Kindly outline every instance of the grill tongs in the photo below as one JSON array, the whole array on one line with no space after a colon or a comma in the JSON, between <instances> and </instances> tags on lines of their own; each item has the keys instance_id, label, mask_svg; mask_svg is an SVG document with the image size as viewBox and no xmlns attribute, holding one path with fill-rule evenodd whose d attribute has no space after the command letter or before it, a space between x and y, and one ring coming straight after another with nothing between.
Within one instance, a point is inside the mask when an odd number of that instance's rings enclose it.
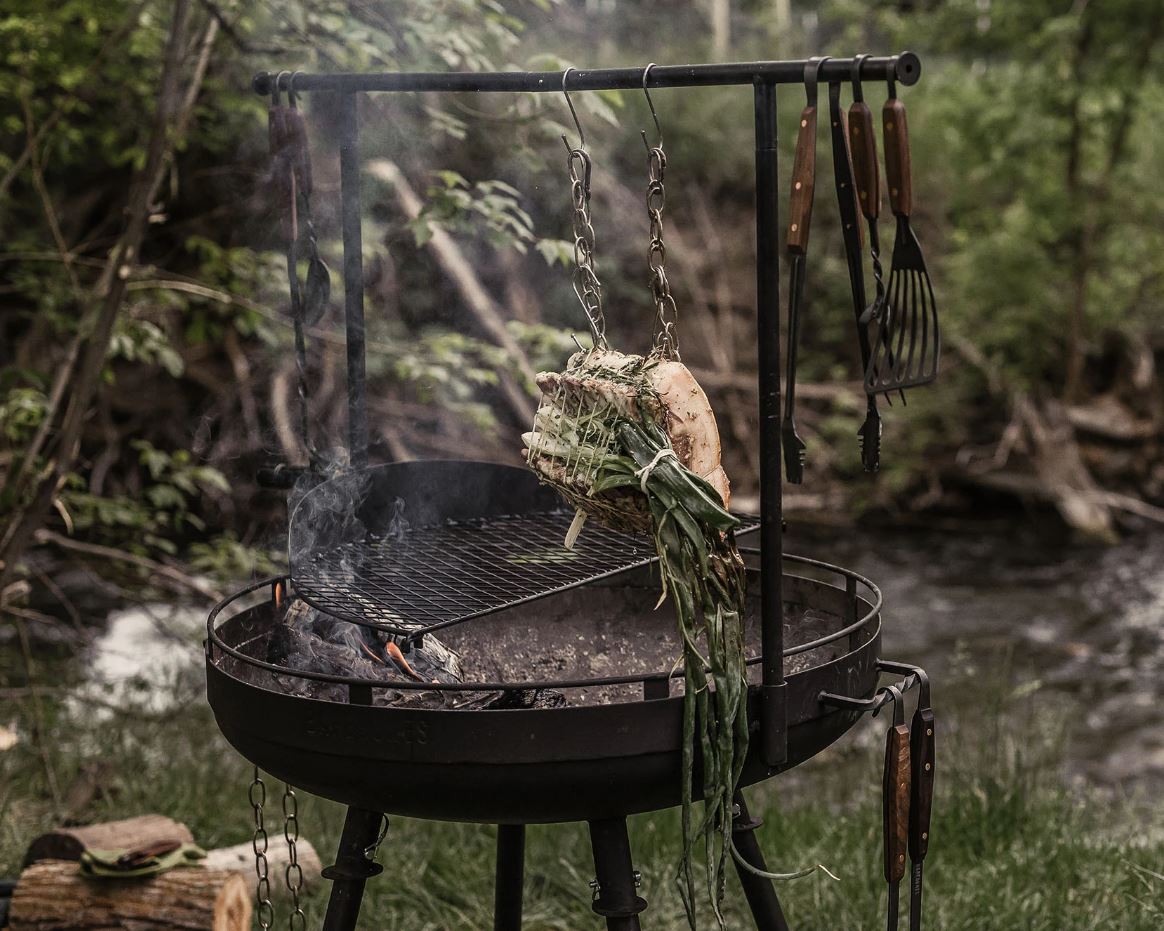
<instances>
[{"instance_id":1,"label":"grill tongs","mask_svg":"<svg viewBox=\"0 0 1164 931\"><path fill-rule=\"evenodd\" d=\"M806 260L815 185L815 154L817 127L818 78L821 67L828 58L814 58L806 64L804 73L806 105L801 114L792 174L789 211L790 219L786 242L790 263L790 270L785 408L781 431L786 478L791 484L800 484L803 480L806 446L795 427L795 387Z\"/></svg>"}]
</instances>

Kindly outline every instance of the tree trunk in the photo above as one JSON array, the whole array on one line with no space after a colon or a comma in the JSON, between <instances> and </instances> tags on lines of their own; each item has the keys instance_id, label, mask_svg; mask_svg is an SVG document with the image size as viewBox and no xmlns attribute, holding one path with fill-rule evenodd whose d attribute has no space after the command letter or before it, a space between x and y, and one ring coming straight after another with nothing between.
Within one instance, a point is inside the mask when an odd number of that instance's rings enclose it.
<instances>
[{"instance_id":1,"label":"tree trunk","mask_svg":"<svg viewBox=\"0 0 1164 931\"><path fill-rule=\"evenodd\" d=\"M130 271L137 262L159 191L176 144L185 129L206 69L217 26L206 30L186 88L181 87L190 39L191 3L187 0L175 0L161 71L158 98L143 167L133 177L127 199L125 229L109 254L99 281L86 301L61 392L42 425L44 450L37 450L34 442L4 490L20 503L0 538L0 597L16 574L18 565L77 459L83 427L100 383L114 327L122 309ZM39 451L46 457L45 467L34 478L28 470ZM24 479L33 483L26 489Z\"/></svg>"},{"instance_id":2,"label":"tree trunk","mask_svg":"<svg viewBox=\"0 0 1164 931\"><path fill-rule=\"evenodd\" d=\"M9 919L11 931L155 931L250 931L252 909L247 883L237 872L182 868L151 878L119 880L94 880L82 876L75 861L44 860L29 867L21 875L12 899Z\"/></svg>"}]
</instances>

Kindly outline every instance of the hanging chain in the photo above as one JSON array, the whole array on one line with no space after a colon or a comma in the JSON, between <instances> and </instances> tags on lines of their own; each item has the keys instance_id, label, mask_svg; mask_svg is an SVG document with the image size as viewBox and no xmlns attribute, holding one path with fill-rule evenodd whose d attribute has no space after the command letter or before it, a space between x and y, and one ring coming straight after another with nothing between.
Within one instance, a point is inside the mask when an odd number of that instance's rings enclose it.
<instances>
[{"instance_id":1,"label":"hanging chain","mask_svg":"<svg viewBox=\"0 0 1164 931\"><path fill-rule=\"evenodd\" d=\"M252 841L257 879L256 886L256 901L258 925L264 931L269 931L274 921L274 911L270 898L270 888L267 857L268 837L264 825L263 807L266 800L266 789L256 765L248 794L254 817L254 831Z\"/></svg>"},{"instance_id":2,"label":"hanging chain","mask_svg":"<svg viewBox=\"0 0 1164 931\"><path fill-rule=\"evenodd\" d=\"M671 293L665 267L666 259L666 248L662 239L663 231L662 215L665 204L664 174L667 160L661 144L648 148L648 183L646 193L646 204L650 227L649 264L651 293L655 302L657 317L656 331L652 354L668 359L679 359L675 327L677 320L677 305Z\"/></svg>"},{"instance_id":3,"label":"hanging chain","mask_svg":"<svg viewBox=\"0 0 1164 931\"><path fill-rule=\"evenodd\" d=\"M292 910L288 916L288 931L306 931L306 918L300 904L299 897L303 882L303 872L297 858L297 841L299 837L299 827L297 813L297 799L291 785L286 783L283 797L284 835L288 850L288 863L285 870L285 882L291 897Z\"/></svg>"},{"instance_id":4,"label":"hanging chain","mask_svg":"<svg viewBox=\"0 0 1164 931\"><path fill-rule=\"evenodd\" d=\"M573 288L587 316L596 348L607 348L601 284L596 273L594 262L595 238L590 211L592 162L588 153L583 147L571 147L563 136L568 152L568 169L571 185L571 194L573 206L572 228L574 239L574 263Z\"/></svg>"}]
</instances>

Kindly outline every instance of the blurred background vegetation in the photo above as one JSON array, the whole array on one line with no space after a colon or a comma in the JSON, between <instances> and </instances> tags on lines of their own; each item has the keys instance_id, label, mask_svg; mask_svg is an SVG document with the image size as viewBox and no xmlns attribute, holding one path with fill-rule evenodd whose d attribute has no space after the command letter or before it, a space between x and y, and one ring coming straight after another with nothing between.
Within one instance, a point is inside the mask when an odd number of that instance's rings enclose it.
<instances>
[{"instance_id":1,"label":"blurred background vegetation","mask_svg":"<svg viewBox=\"0 0 1164 931\"><path fill-rule=\"evenodd\" d=\"M861 411L856 348L832 191L819 185L802 372L810 473L790 507L906 519L919 512L1012 513L1015 496L1051 508L1086 535L1110 538L1127 519L1158 520L1164 491L1158 364L1164 351L1164 177L1159 170L1162 5L1148 0L894 2L743 0L650 3L469 0L287 3L177 2L11 2L0 28L0 201L6 237L0 259L0 410L3 585L27 581L39 550L90 544L233 576L265 567L282 502L254 485L258 466L306 461L293 425L293 352L281 258L266 188L265 101L249 91L254 71L282 67L308 70L532 68L783 57L911 47L923 57L924 80L903 93L911 114L918 229L933 269L947 338L943 379L888 411L882 473L861 475L855 435ZM529 409L529 372L559 363L584 319L570 291L566 247L569 199L560 134L567 117L560 95L380 95L361 104L373 459L468 455L514 460ZM744 502L756 487L751 97L744 89L657 92L669 159L666 230L684 357L707 387L723 424L728 469ZM649 120L640 94L578 94L593 153L598 254L616 346L646 347L651 313L646 274L645 159L637 133ZM332 306L309 340L313 419L320 447L338 450L344 434L342 291L337 273ZM323 94L305 101L316 162L316 223L332 269L340 268L335 109ZM793 88L781 93L782 144L788 149L800 97ZM452 268L432 232L465 261Z\"/></svg>"}]
</instances>

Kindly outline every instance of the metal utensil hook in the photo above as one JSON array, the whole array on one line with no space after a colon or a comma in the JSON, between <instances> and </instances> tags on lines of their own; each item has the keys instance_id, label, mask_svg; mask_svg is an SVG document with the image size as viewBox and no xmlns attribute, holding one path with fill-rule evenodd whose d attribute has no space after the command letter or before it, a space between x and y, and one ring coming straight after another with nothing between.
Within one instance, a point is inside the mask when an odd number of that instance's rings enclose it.
<instances>
[{"instance_id":1,"label":"metal utensil hook","mask_svg":"<svg viewBox=\"0 0 1164 931\"><path fill-rule=\"evenodd\" d=\"M657 140L654 148L649 144L645 130L640 131L645 146L649 153L654 149L661 153L663 149L663 136L659 119L648 88L648 80L651 69L655 67L657 63L651 62L643 69L642 86L655 127Z\"/></svg>"},{"instance_id":2,"label":"metal utensil hook","mask_svg":"<svg viewBox=\"0 0 1164 931\"><path fill-rule=\"evenodd\" d=\"M294 87L296 78L304 73L302 71L296 70L289 75L287 87L287 93L288 103L290 107L297 109L298 98Z\"/></svg>"},{"instance_id":3,"label":"metal utensil hook","mask_svg":"<svg viewBox=\"0 0 1164 931\"><path fill-rule=\"evenodd\" d=\"M882 689L882 693L888 696L887 700L873 710L873 716L876 717L888 701L892 701L894 706L893 713L893 722L895 725L904 724L904 696L902 690L898 685L894 684Z\"/></svg>"},{"instance_id":4,"label":"metal utensil hook","mask_svg":"<svg viewBox=\"0 0 1164 931\"><path fill-rule=\"evenodd\" d=\"M585 135L567 87L568 77L575 69L570 66L564 70L562 78L562 92L563 94L579 136L579 143L577 150L585 151L586 147ZM562 140L571 154L576 149L570 145L565 134L562 134Z\"/></svg>"},{"instance_id":5,"label":"metal utensil hook","mask_svg":"<svg viewBox=\"0 0 1164 931\"><path fill-rule=\"evenodd\" d=\"M280 87L280 83L285 75L291 76L291 72L285 70L277 73L274 77L271 83L271 107L277 107L281 105Z\"/></svg>"},{"instance_id":6,"label":"metal utensil hook","mask_svg":"<svg viewBox=\"0 0 1164 931\"><path fill-rule=\"evenodd\" d=\"M824 64L831 59L827 56L810 58L804 68L804 81L806 93L806 105L816 108L818 101L818 87L820 75Z\"/></svg>"},{"instance_id":7,"label":"metal utensil hook","mask_svg":"<svg viewBox=\"0 0 1164 931\"><path fill-rule=\"evenodd\" d=\"M860 72L865 60L871 57L869 54L861 54L854 57L851 69L851 81L853 89L853 98L854 102L859 102L863 101L863 92Z\"/></svg>"}]
</instances>

